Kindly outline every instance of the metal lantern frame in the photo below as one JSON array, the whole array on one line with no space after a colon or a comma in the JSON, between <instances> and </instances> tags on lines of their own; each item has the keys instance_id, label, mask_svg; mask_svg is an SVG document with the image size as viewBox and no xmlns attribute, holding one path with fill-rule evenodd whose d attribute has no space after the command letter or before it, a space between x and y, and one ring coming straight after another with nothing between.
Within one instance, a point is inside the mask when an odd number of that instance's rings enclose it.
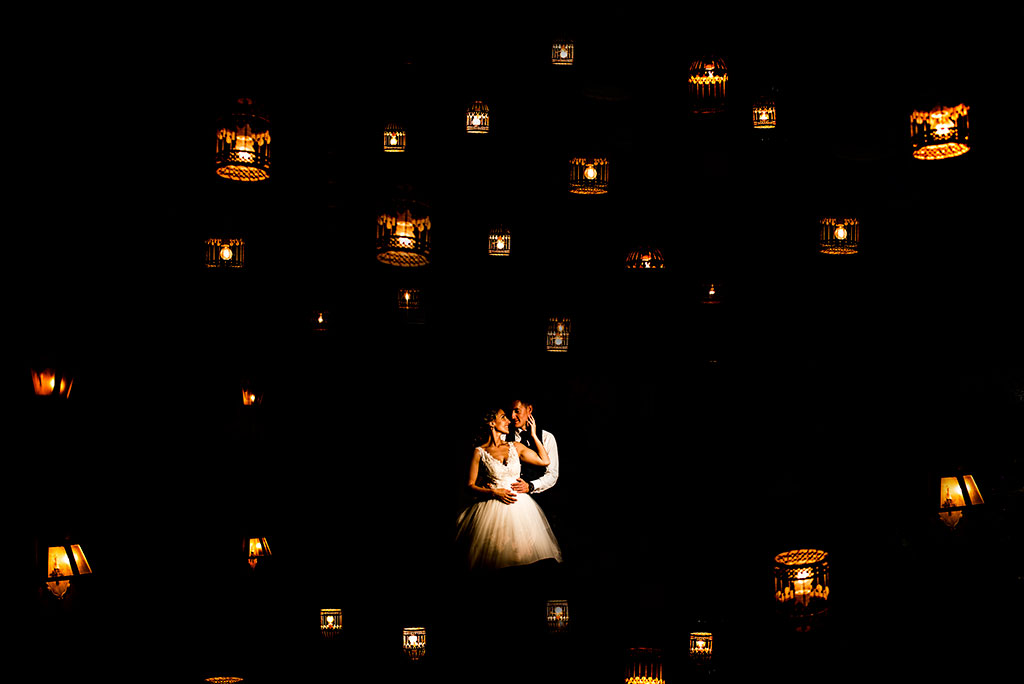
<instances>
[{"instance_id":1,"label":"metal lantern frame","mask_svg":"<svg viewBox=\"0 0 1024 684\"><path fill-rule=\"evenodd\" d=\"M705 663L711 660L713 653L713 634L709 631L692 631L689 636L688 650L690 658L700 663Z\"/></svg>"},{"instance_id":2,"label":"metal lantern frame","mask_svg":"<svg viewBox=\"0 0 1024 684\"><path fill-rule=\"evenodd\" d=\"M554 317L549 317L546 332L546 350L550 352L568 352L571 332L571 321L569 317L556 316Z\"/></svg>"},{"instance_id":3,"label":"metal lantern frame","mask_svg":"<svg viewBox=\"0 0 1024 684\"><path fill-rule=\"evenodd\" d=\"M656 270L665 268L665 260L662 251L658 248L647 245L643 245L631 251L627 256L625 260L625 268L629 270L647 269Z\"/></svg>"},{"instance_id":4,"label":"metal lantern frame","mask_svg":"<svg viewBox=\"0 0 1024 684\"><path fill-rule=\"evenodd\" d=\"M271 137L270 122L265 113L248 98L239 98L232 107L230 113L220 119L217 126L216 139L215 169L218 176L230 181L245 182L260 182L270 179L271 163Z\"/></svg>"},{"instance_id":5,"label":"metal lantern frame","mask_svg":"<svg viewBox=\"0 0 1024 684\"><path fill-rule=\"evenodd\" d=\"M835 255L850 255L857 254L860 249L860 223L858 219L850 217L829 217L819 219L819 250L822 254Z\"/></svg>"},{"instance_id":6,"label":"metal lantern frame","mask_svg":"<svg viewBox=\"0 0 1024 684\"><path fill-rule=\"evenodd\" d=\"M553 41L552 48L551 57L553 65L564 66L572 66L574 58L574 43L570 40Z\"/></svg>"},{"instance_id":7,"label":"metal lantern frame","mask_svg":"<svg viewBox=\"0 0 1024 684\"><path fill-rule=\"evenodd\" d=\"M812 620L822 617L827 614L829 593L829 557L826 551L805 548L787 551L776 555L774 564L776 608L779 615L797 622L797 631L805 631L810 628Z\"/></svg>"},{"instance_id":8,"label":"metal lantern frame","mask_svg":"<svg viewBox=\"0 0 1024 684\"><path fill-rule=\"evenodd\" d=\"M255 569L260 561L268 558L273 555L266 537L249 537L245 544L247 550L248 556L247 560L250 568Z\"/></svg>"},{"instance_id":9,"label":"metal lantern frame","mask_svg":"<svg viewBox=\"0 0 1024 684\"><path fill-rule=\"evenodd\" d=\"M48 546L47 550L44 585L52 595L59 599L63 599L71 587L71 583L79 577L92 574L92 570L80 543L73 543L68 539L56 545Z\"/></svg>"},{"instance_id":10,"label":"metal lantern frame","mask_svg":"<svg viewBox=\"0 0 1024 684\"><path fill-rule=\"evenodd\" d=\"M383 134L384 138L383 149L385 153L397 153L404 152L406 148L406 132L402 127L394 123L390 123L385 126Z\"/></svg>"},{"instance_id":11,"label":"metal lantern frame","mask_svg":"<svg viewBox=\"0 0 1024 684\"><path fill-rule=\"evenodd\" d=\"M489 108L482 100L476 100L467 108L466 115L466 131L470 134L485 134L489 133Z\"/></svg>"},{"instance_id":12,"label":"metal lantern frame","mask_svg":"<svg viewBox=\"0 0 1024 684\"><path fill-rule=\"evenodd\" d=\"M968 474L958 474L954 476L940 478L940 500L938 512L940 519L951 529L955 529L963 516L964 512L976 506L984 504L983 498L973 476Z\"/></svg>"},{"instance_id":13,"label":"metal lantern frame","mask_svg":"<svg viewBox=\"0 0 1024 684\"><path fill-rule=\"evenodd\" d=\"M569 604L567 600L563 599L554 599L546 601L546 620L549 631L553 633L563 632L568 629L570 619Z\"/></svg>"},{"instance_id":14,"label":"metal lantern frame","mask_svg":"<svg viewBox=\"0 0 1024 684\"><path fill-rule=\"evenodd\" d=\"M575 157L570 160L569 177L569 193L584 195L593 195L604 194L608 193L610 161L604 157Z\"/></svg>"},{"instance_id":15,"label":"metal lantern frame","mask_svg":"<svg viewBox=\"0 0 1024 684\"><path fill-rule=\"evenodd\" d=\"M341 608L322 608L320 611L320 628L321 636L325 639L334 639L341 635L343 627L343 613Z\"/></svg>"},{"instance_id":16,"label":"metal lantern frame","mask_svg":"<svg viewBox=\"0 0 1024 684\"><path fill-rule=\"evenodd\" d=\"M511 233L509 229L501 225L490 228L488 235L488 254L491 256L510 256L511 246Z\"/></svg>"},{"instance_id":17,"label":"metal lantern frame","mask_svg":"<svg viewBox=\"0 0 1024 684\"><path fill-rule=\"evenodd\" d=\"M74 379L72 375L59 369L48 367L40 370L30 369L30 373L34 395L42 397L68 399Z\"/></svg>"},{"instance_id":18,"label":"metal lantern frame","mask_svg":"<svg viewBox=\"0 0 1024 684\"><path fill-rule=\"evenodd\" d=\"M414 661L423 658L426 654L427 640L425 627L405 627L402 633L402 645L404 653L409 659Z\"/></svg>"},{"instance_id":19,"label":"metal lantern frame","mask_svg":"<svg viewBox=\"0 0 1024 684\"><path fill-rule=\"evenodd\" d=\"M232 269L244 267L245 255L245 241L241 238L208 238L205 242L205 257L204 262L207 268L221 268Z\"/></svg>"},{"instance_id":20,"label":"metal lantern frame","mask_svg":"<svg viewBox=\"0 0 1024 684\"><path fill-rule=\"evenodd\" d=\"M625 674L625 684L664 684L663 665L663 655L661 649L641 647L635 647L628 650Z\"/></svg>"},{"instance_id":21,"label":"metal lantern frame","mask_svg":"<svg viewBox=\"0 0 1024 684\"><path fill-rule=\"evenodd\" d=\"M385 209L378 214L376 246L377 260L386 264L399 267L420 267L430 264L430 240L431 224L428 205L418 200L406 197L393 199Z\"/></svg>"},{"instance_id":22,"label":"metal lantern frame","mask_svg":"<svg viewBox=\"0 0 1024 684\"><path fill-rule=\"evenodd\" d=\"M705 56L692 61L689 68L688 81L688 88L691 112L695 114L715 114L725 111L728 80L728 68L724 59L716 56Z\"/></svg>"},{"instance_id":23,"label":"metal lantern frame","mask_svg":"<svg viewBox=\"0 0 1024 684\"><path fill-rule=\"evenodd\" d=\"M773 99L769 98L759 98L752 107L753 119L753 128L757 130L768 130L776 128L776 120L777 114L776 105Z\"/></svg>"},{"instance_id":24,"label":"metal lantern frame","mask_svg":"<svg viewBox=\"0 0 1024 684\"><path fill-rule=\"evenodd\" d=\"M969 133L969 106L962 103L952 107L939 105L928 111L913 111L910 116L910 135L913 158L921 160L938 160L954 158L964 155L970 150Z\"/></svg>"}]
</instances>

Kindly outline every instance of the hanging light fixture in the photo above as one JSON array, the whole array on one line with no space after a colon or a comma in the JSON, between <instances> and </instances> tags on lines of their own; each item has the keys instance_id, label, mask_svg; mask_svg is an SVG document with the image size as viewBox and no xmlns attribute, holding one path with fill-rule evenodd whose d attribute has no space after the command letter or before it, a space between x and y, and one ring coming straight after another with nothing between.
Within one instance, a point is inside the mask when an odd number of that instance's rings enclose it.
<instances>
[{"instance_id":1,"label":"hanging light fixture","mask_svg":"<svg viewBox=\"0 0 1024 684\"><path fill-rule=\"evenodd\" d=\"M209 268L240 268L244 266L244 260L245 242L240 238L230 238L226 239L216 238L210 238L205 241L206 248L205 259L205 265Z\"/></svg>"},{"instance_id":2,"label":"hanging light fixture","mask_svg":"<svg viewBox=\"0 0 1024 684\"><path fill-rule=\"evenodd\" d=\"M983 499L972 475L960 475L940 478L940 494L939 517L951 529L955 528L960 521L965 511L974 506L985 504Z\"/></svg>"},{"instance_id":3,"label":"hanging light fixture","mask_svg":"<svg viewBox=\"0 0 1024 684\"><path fill-rule=\"evenodd\" d=\"M929 111L913 111L910 116L910 133L914 159L935 160L953 158L969 152L969 106L962 104L953 107L937 106Z\"/></svg>"},{"instance_id":4,"label":"hanging light fixture","mask_svg":"<svg viewBox=\"0 0 1024 684\"><path fill-rule=\"evenodd\" d=\"M711 660L713 652L713 636L711 632L705 631L696 631L690 633L689 640L689 652L690 658L700 663L705 663Z\"/></svg>"},{"instance_id":5,"label":"hanging light fixture","mask_svg":"<svg viewBox=\"0 0 1024 684\"><path fill-rule=\"evenodd\" d=\"M594 157L595 158L577 157L570 160L569 181L569 193L587 195L608 193L609 169L609 163L606 158Z\"/></svg>"},{"instance_id":6,"label":"hanging light fixture","mask_svg":"<svg viewBox=\"0 0 1024 684\"><path fill-rule=\"evenodd\" d=\"M257 406L262 404L263 396L263 392L256 389L252 383L243 383L241 390L243 406Z\"/></svg>"},{"instance_id":7,"label":"hanging light fixture","mask_svg":"<svg viewBox=\"0 0 1024 684\"><path fill-rule=\"evenodd\" d=\"M203 680L211 684L237 684L240 682L244 681L244 678L236 676L224 675L220 675L218 676L214 676L208 677Z\"/></svg>"},{"instance_id":8,"label":"hanging light fixture","mask_svg":"<svg viewBox=\"0 0 1024 684\"><path fill-rule=\"evenodd\" d=\"M248 551L248 563L251 568L256 569L259 559L265 559L271 556L271 551L268 543L266 537L256 537L254 538L249 538L247 543Z\"/></svg>"},{"instance_id":9,"label":"hanging light fixture","mask_svg":"<svg viewBox=\"0 0 1024 684\"><path fill-rule=\"evenodd\" d=\"M420 308L420 290L413 288L403 288L398 290L397 305L400 310L416 310Z\"/></svg>"},{"instance_id":10,"label":"hanging light fixture","mask_svg":"<svg viewBox=\"0 0 1024 684\"><path fill-rule=\"evenodd\" d=\"M859 249L859 221L855 218L821 218L819 222L820 226L819 250L822 254L841 255L857 254Z\"/></svg>"},{"instance_id":11,"label":"hanging light fixture","mask_svg":"<svg viewBox=\"0 0 1024 684\"><path fill-rule=\"evenodd\" d=\"M571 322L569 318L563 317L551 317L548 322L546 338L546 349L550 352L567 352L569 345L569 339L571 328Z\"/></svg>"},{"instance_id":12,"label":"hanging light fixture","mask_svg":"<svg viewBox=\"0 0 1024 684\"><path fill-rule=\"evenodd\" d=\"M402 197L392 200L387 208L378 215L376 248L378 260L386 264L401 267L418 267L430 264L430 235L431 225L428 206L424 203L409 197Z\"/></svg>"},{"instance_id":13,"label":"hanging light fixture","mask_svg":"<svg viewBox=\"0 0 1024 684\"><path fill-rule=\"evenodd\" d=\"M472 103L467 109L466 116L466 127L467 133L478 134L485 134L489 132L489 111L488 106L478 99Z\"/></svg>"},{"instance_id":14,"label":"hanging light fixture","mask_svg":"<svg viewBox=\"0 0 1024 684\"><path fill-rule=\"evenodd\" d=\"M630 648L628 656L625 677L625 684L664 684L662 661L662 654L659 649L649 648Z\"/></svg>"},{"instance_id":15,"label":"hanging light fixture","mask_svg":"<svg viewBox=\"0 0 1024 684\"><path fill-rule=\"evenodd\" d=\"M776 126L776 108L774 100L767 98L761 98L753 105L753 129L762 130L774 129Z\"/></svg>"},{"instance_id":16,"label":"hanging light fixture","mask_svg":"<svg viewBox=\"0 0 1024 684\"><path fill-rule=\"evenodd\" d=\"M313 313L312 320L312 328L314 332L327 332L328 328L328 323L329 313L325 310L318 310Z\"/></svg>"},{"instance_id":17,"label":"hanging light fixture","mask_svg":"<svg viewBox=\"0 0 1024 684\"><path fill-rule=\"evenodd\" d=\"M30 372L34 394L40 396L56 397L68 399L73 381L72 376L50 368L37 371L30 368Z\"/></svg>"},{"instance_id":18,"label":"hanging light fixture","mask_svg":"<svg viewBox=\"0 0 1024 684\"><path fill-rule=\"evenodd\" d=\"M569 605L567 600L548 600L546 603L546 610L547 624L549 632L556 633L565 631L569 625Z\"/></svg>"},{"instance_id":19,"label":"hanging light fixture","mask_svg":"<svg viewBox=\"0 0 1024 684\"><path fill-rule=\"evenodd\" d=\"M694 114L712 114L724 111L726 104L726 89L728 82L728 71L726 63L722 58L711 56L699 58L691 62L689 70L688 86L691 110Z\"/></svg>"},{"instance_id":20,"label":"hanging light fixture","mask_svg":"<svg viewBox=\"0 0 1024 684\"><path fill-rule=\"evenodd\" d=\"M774 569L777 613L794 620L798 631L806 631L810 628L812 620L825 615L827 611L829 592L829 564L827 552L814 549L798 549L781 553L776 556Z\"/></svg>"},{"instance_id":21,"label":"hanging light fixture","mask_svg":"<svg viewBox=\"0 0 1024 684\"><path fill-rule=\"evenodd\" d=\"M342 609L325 609L320 610L320 624L321 636L325 639L333 639L339 636L342 632Z\"/></svg>"},{"instance_id":22,"label":"hanging light fixture","mask_svg":"<svg viewBox=\"0 0 1024 684\"><path fill-rule=\"evenodd\" d=\"M491 256L510 256L510 244L511 238L510 231L506 228L500 225L491 228L488 235L488 254Z\"/></svg>"},{"instance_id":23,"label":"hanging light fixture","mask_svg":"<svg viewBox=\"0 0 1024 684\"><path fill-rule=\"evenodd\" d=\"M91 568L80 545L66 541L60 545L48 547L47 556L45 586L56 598L61 599L66 595L74 579L83 575L93 574Z\"/></svg>"},{"instance_id":24,"label":"hanging light fixture","mask_svg":"<svg viewBox=\"0 0 1024 684\"><path fill-rule=\"evenodd\" d=\"M385 126L384 133L384 152L404 152L406 144L406 131L400 126L394 123L390 123Z\"/></svg>"},{"instance_id":25,"label":"hanging light fixture","mask_svg":"<svg viewBox=\"0 0 1024 684\"><path fill-rule=\"evenodd\" d=\"M660 249L644 245L635 249L628 254L625 261L625 269L661 269L665 268L665 263L663 255Z\"/></svg>"},{"instance_id":26,"label":"hanging light fixture","mask_svg":"<svg viewBox=\"0 0 1024 684\"><path fill-rule=\"evenodd\" d=\"M402 643L404 652L409 659L415 661L425 656L426 652L426 629L422 627L407 627L403 629L403 636Z\"/></svg>"},{"instance_id":27,"label":"hanging light fixture","mask_svg":"<svg viewBox=\"0 0 1024 684\"><path fill-rule=\"evenodd\" d=\"M236 101L229 114L220 120L217 127L215 166L216 172L219 176L228 180L246 182L257 182L267 180L270 176L270 166L271 139L269 120L253 103L251 99L241 98Z\"/></svg>"},{"instance_id":28,"label":"hanging light fixture","mask_svg":"<svg viewBox=\"0 0 1024 684\"><path fill-rule=\"evenodd\" d=\"M717 285L713 282L710 282L703 285L701 289L701 300L703 304L717 304L721 303L721 297L720 292L721 286Z\"/></svg>"},{"instance_id":29,"label":"hanging light fixture","mask_svg":"<svg viewBox=\"0 0 1024 684\"><path fill-rule=\"evenodd\" d=\"M557 41L552 44L552 64L557 65L571 66L573 64L574 52L574 45L572 41Z\"/></svg>"}]
</instances>

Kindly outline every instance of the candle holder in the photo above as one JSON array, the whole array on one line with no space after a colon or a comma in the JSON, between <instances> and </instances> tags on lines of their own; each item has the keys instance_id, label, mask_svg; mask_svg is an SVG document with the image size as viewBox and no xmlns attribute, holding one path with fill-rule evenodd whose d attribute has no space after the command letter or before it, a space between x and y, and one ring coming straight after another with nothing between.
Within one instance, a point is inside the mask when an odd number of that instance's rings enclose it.
<instances>
[{"instance_id":1,"label":"candle holder","mask_svg":"<svg viewBox=\"0 0 1024 684\"><path fill-rule=\"evenodd\" d=\"M969 106L962 104L951 107L939 105L928 111L913 111L910 116L910 133L913 158L923 160L937 160L953 158L966 154L969 150Z\"/></svg>"},{"instance_id":2,"label":"candle holder","mask_svg":"<svg viewBox=\"0 0 1024 684\"><path fill-rule=\"evenodd\" d=\"M412 661L418 660L424 657L426 653L426 629L422 627L408 627L403 629L403 635L402 642L403 650L408 659Z\"/></svg>"},{"instance_id":3,"label":"candle holder","mask_svg":"<svg viewBox=\"0 0 1024 684\"><path fill-rule=\"evenodd\" d=\"M701 303L709 305L716 305L721 303L721 285L713 282L703 283L701 287Z\"/></svg>"},{"instance_id":4,"label":"candle holder","mask_svg":"<svg viewBox=\"0 0 1024 684\"><path fill-rule=\"evenodd\" d=\"M983 499L972 475L958 475L940 478L940 493L939 518L951 529L955 529L965 512L972 507L984 504Z\"/></svg>"},{"instance_id":5,"label":"candle holder","mask_svg":"<svg viewBox=\"0 0 1024 684\"><path fill-rule=\"evenodd\" d=\"M403 128L394 123L390 123L385 126L384 133L384 152L391 153L404 152L406 145L406 133Z\"/></svg>"},{"instance_id":6,"label":"candle holder","mask_svg":"<svg viewBox=\"0 0 1024 684\"><path fill-rule=\"evenodd\" d=\"M217 125L215 167L218 176L231 181L246 182L259 182L269 179L271 164L271 140L269 120L261 110L254 105L252 99L240 98L234 104L229 114L223 116Z\"/></svg>"},{"instance_id":7,"label":"candle holder","mask_svg":"<svg viewBox=\"0 0 1024 684\"><path fill-rule=\"evenodd\" d=\"M342 632L342 609L329 609L325 608L320 610L320 629L322 638L327 639L334 639L340 636Z\"/></svg>"},{"instance_id":8,"label":"candle holder","mask_svg":"<svg viewBox=\"0 0 1024 684\"><path fill-rule=\"evenodd\" d=\"M822 254L837 255L848 255L857 254L859 250L859 221L855 218L830 218L820 218L819 250Z\"/></svg>"},{"instance_id":9,"label":"candle holder","mask_svg":"<svg viewBox=\"0 0 1024 684\"><path fill-rule=\"evenodd\" d=\"M596 157L592 158L582 157L576 157L570 160L569 179L569 192L574 194L587 195L606 194L608 190L609 176L609 163L606 158Z\"/></svg>"},{"instance_id":10,"label":"candle holder","mask_svg":"<svg viewBox=\"0 0 1024 684\"><path fill-rule=\"evenodd\" d=\"M325 310L318 310L313 313L311 324L314 332L322 333L326 333L328 330L329 312Z\"/></svg>"},{"instance_id":11,"label":"candle holder","mask_svg":"<svg viewBox=\"0 0 1024 684\"><path fill-rule=\"evenodd\" d=\"M829 564L827 552L814 549L798 549L781 553L776 556L774 570L777 614L794 622L797 631L808 631L816 620L827 615L829 592Z\"/></svg>"},{"instance_id":12,"label":"candle holder","mask_svg":"<svg viewBox=\"0 0 1024 684\"><path fill-rule=\"evenodd\" d=\"M472 103L467 109L466 114L466 132L472 134L485 134L489 132L489 111L488 106L481 101L477 100Z\"/></svg>"}]
</instances>

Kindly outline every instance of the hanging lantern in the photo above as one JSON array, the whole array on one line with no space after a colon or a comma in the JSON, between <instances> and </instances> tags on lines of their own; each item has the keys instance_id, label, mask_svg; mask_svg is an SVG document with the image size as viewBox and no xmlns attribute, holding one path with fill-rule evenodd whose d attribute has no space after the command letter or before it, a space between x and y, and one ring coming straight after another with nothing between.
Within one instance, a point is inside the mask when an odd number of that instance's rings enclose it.
<instances>
[{"instance_id":1,"label":"hanging lantern","mask_svg":"<svg viewBox=\"0 0 1024 684\"><path fill-rule=\"evenodd\" d=\"M552 64L557 65L563 65L570 66L573 64L574 46L573 41L562 41L558 42L554 42L552 46Z\"/></svg>"},{"instance_id":2,"label":"hanging lantern","mask_svg":"<svg viewBox=\"0 0 1024 684\"><path fill-rule=\"evenodd\" d=\"M205 265L209 268L240 268L244 266L244 240L237 238L224 239L216 238L206 239L206 246Z\"/></svg>"},{"instance_id":3,"label":"hanging lantern","mask_svg":"<svg viewBox=\"0 0 1024 684\"><path fill-rule=\"evenodd\" d=\"M689 69L688 86L691 109L694 114L712 114L724 111L726 103L726 87L728 83L728 70L725 61L721 58L710 56L697 59L692 62Z\"/></svg>"},{"instance_id":4,"label":"hanging lantern","mask_svg":"<svg viewBox=\"0 0 1024 684\"><path fill-rule=\"evenodd\" d=\"M342 609L321 609L320 614L320 624L321 636L325 639L333 639L340 635L342 631Z\"/></svg>"},{"instance_id":5,"label":"hanging lantern","mask_svg":"<svg viewBox=\"0 0 1024 684\"><path fill-rule=\"evenodd\" d=\"M39 396L59 397L65 399L69 398L70 391L73 381L73 377L50 368L47 368L40 371L30 370L34 395Z\"/></svg>"},{"instance_id":6,"label":"hanging lantern","mask_svg":"<svg viewBox=\"0 0 1024 684\"><path fill-rule=\"evenodd\" d=\"M241 677L233 676L213 676L207 678L204 680L210 684L237 684L245 680Z\"/></svg>"},{"instance_id":7,"label":"hanging lantern","mask_svg":"<svg viewBox=\"0 0 1024 684\"><path fill-rule=\"evenodd\" d=\"M314 312L312 319L313 332L327 332L328 328L328 311L321 310Z\"/></svg>"},{"instance_id":8,"label":"hanging lantern","mask_svg":"<svg viewBox=\"0 0 1024 684\"><path fill-rule=\"evenodd\" d=\"M721 302L719 290L720 290L720 286L716 286L714 282L703 284L701 289L702 295L701 303L708 304L718 304Z\"/></svg>"},{"instance_id":9,"label":"hanging lantern","mask_svg":"<svg viewBox=\"0 0 1024 684\"><path fill-rule=\"evenodd\" d=\"M488 253L492 256L510 256L510 230L501 226L496 226L489 231L488 240Z\"/></svg>"},{"instance_id":10,"label":"hanging lantern","mask_svg":"<svg viewBox=\"0 0 1024 684\"><path fill-rule=\"evenodd\" d=\"M67 543L61 545L48 547L45 586L57 599L62 599L70 588L71 582L74 578L92 573L91 568L80 545Z\"/></svg>"},{"instance_id":11,"label":"hanging lantern","mask_svg":"<svg viewBox=\"0 0 1024 684\"><path fill-rule=\"evenodd\" d=\"M215 163L216 173L221 177L232 181L255 182L267 180L270 176L270 147L271 139L269 121L264 114L255 107L251 99L241 98L235 103L230 114L222 118L218 124L216 139L216 150Z\"/></svg>"},{"instance_id":12,"label":"hanging lantern","mask_svg":"<svg viewBox=\"0 0 1024 684\"><path fill-rule=\"evenodd\" d=\"M255 569L260 558L267 558L272 555L266 537L248 538L248 562L251 568Z\"/></svg>"},{"instance_id":13,"label":"hanging lantern","mask_svg":"<svg viewBox=\"0 0 1024 684\"><path fill-rule=\"evenodd\" d=\"M427 204L407 198L393 200L388 208L378 216L376 249L378 260L386 264L402 267L417 267L430 264L430 234L431 226Z\"/></svg>"},{"instance_id":14,"label":"hanging lantern","mask_svg":"<svg viewBox=\"0 0 1024 684\"><path fill-rule=\"evenodd\" d=\"M819 251L823 254L837 254L842 255L857 254L859 249L859 221L855 218L821 218L820 223Z\"/></svg>"},{"instance_id":15,"label":"hanging lantern","mask_svg":"<svg viewBox=\"0 0 1024 684\"><path fill-rule=\"evenodd\" d=\"M691 632L689 638L689 652L691 659L701 663L705 663L711 659L713 647L713 636L711 632L701 631L699 632Z\"/></svg>"},{"instance_id":16,"label":"hanging lantern","mask_svg":"<svg viewBox=\"0 0 1024 684\"><path fill-rule=\"evenodd\" d=\"M467 133L481 134L485 134L489 132L489 111L488 106L481 101L477 100L472 103L467 109L466 116L466 127Z\"/></svg>"},{"instance_id":17,"label":"hanging lantern","mask_svg":"<svg viewBox=\"0 0 1024 684\"><path fill-rule=\"evenodd\" d=\"M626 258L625 263L625 269L661 269L665 268L664 258L660 249L647 246L641 246L629 253Z\"/></svg>"},{"instance_id":18,"label":"hanging lantern","mask_svg":"<svg viewBox=\"0 0 1024 684\"><path fill-rule=\"evenodd\" d=\"M914 158L924 160L934 160L951 158L963 155L969 151L969 107L963 104L952 107L937 106L929 111L913 111L910 116L910 132Z\"/></svg>"},{"instance_id":19,"label":"hanging lantern","mask_svg":"<svg viewBox=\"0 0 1024 684\"><path fill-rule=\"evenodd\" d=\"M568 352L569 338L571 327L570 318L558 317L549 318L546 339L546 349L550 352Z\"/></svg>"},{"instance_id":20,"label":"hanging lantern","mask_svg":"<svg viewBox=\"0 0 1024 684\"><path fill-rule=\"evenodd\" d=\"M952 530L960 521L964 511L973 506L984 504L983 499L972 475L959 475L951 477L943 477L940 481L940 495L939 516ZM966 490L967 496L963 495Z\"/></svg>"},{"instance_id":21,"label":"hanging lantern","mask_svg":"<svg viewBox=\"0 0 1024 684\"><path fill-rule=\"evenodd\" d=\"M245 383L242 387L241 391L242 395L242 402L243 406L257 406L261 404L263 399L263 392L258 390L250 383Z\"/></svg>"},{"instance_id":22,"label":"hanging lantern","mask_svg":"<svg viewBox=\"0 0 1024 684\"><path fill-rule=\"evenodd\" d=\"M569 193L587 195L608 193L609 167L608 159L602 158L587 158L577 157L570 160L569 183Z\"/></svg>"},{"instance_id":23,"label":"hanging lantern","mask_svg":"<svg viewBox=\"0 0 1024 684\"><path fill-rule=\"evenodd\" d=\"M420 289L398 289L397 305L400 310L416 310L420 308Z\"/></svg>"},{"instance_id":24,"label":"hanging lantern","mask_svg":"<svg viewBox=\"0 0 1024 684\"><path fill-rule=\"evenodd\" d=\"M569 606L567 600L548 600L546 604L546 613L548 630L553 633L563 632L569 627Z\"/></svg>"},{"instance_id":25,"label":"hanging lantern","mask_svg":"<svg viewBox=\"0 0 1024 684\"><path fill-rule=\"evenodd\" d=\"M827 552L813 549L799 549L778 554L775 558L775 569L776 609L779 614L797 621L797 631L805 631L810 628L812 619L825 615L827 611L827 602L829 595L829 565Z\"/></svg>"},{"instance_id":26,"label":"hanging lantern","mask_svg":"<svg viewBox=\"0 0 1024 684\"><path fill-rule=\"evenodd\" d=\"M660 649L646 648L630 648L628 657L625 678L626 684L664 684L662 665L662 655Z\"/></svg>"},{"instance_id":27,"label":"hanging lantern","mask_svg":"<svg viewBox=\"0 0 1024 684\"><path fill-rule=\"evenodd\" d=\"M422 627L408 627L403 629L403 650L408 658L414 661L423 657L426 652L426 630Z\"/></svg>"},{"instance_id":28,"label":"hanging lantern","mask_svg":"<svg viewBox=\"0 0 1024 684\"><path fill-rule=\"evenodd\" d=\"M776 107L774 101L767 98L761 98L753 107L753 128L759 130L774 129L776 126Z\"/></svg>"},{"instance_id":29,"label":"hanging lantern","mask_svg":"<svg viewBox=\"0 0 1024 684\"><path fill-rule=\"evenodd\" d=\"M394 123L390 123L385 126L384 133L384 152L404 152L406 143L406 134L403 128Z\"/></svg>"}]
</instances>

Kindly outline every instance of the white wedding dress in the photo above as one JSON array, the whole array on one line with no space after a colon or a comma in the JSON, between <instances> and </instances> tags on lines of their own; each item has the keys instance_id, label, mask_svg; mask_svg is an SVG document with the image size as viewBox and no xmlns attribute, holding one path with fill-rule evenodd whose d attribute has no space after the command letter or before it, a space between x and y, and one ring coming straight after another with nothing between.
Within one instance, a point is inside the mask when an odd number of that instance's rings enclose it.
<instances>
[{"instance_id":1,"label":"white wedding dress","mask_svg":"<svg viewBox=\"0 0 1024 684\"><path fill-rule=\"evenodd\" d=\"M469 506L458 518L456 540L466 551L470 569L492 569L529 564L549 557L561 562L561 550L542 510L529 494L517 493L515 503L507 504L495 498L477 502ZM484 486L489 482L496 488L511 489L512 484L520 477L521 465L515 443L509 443L507 464L495 459L481 447L477 449L480 455L477 485Z\"/></svg>"}]
</instances>

